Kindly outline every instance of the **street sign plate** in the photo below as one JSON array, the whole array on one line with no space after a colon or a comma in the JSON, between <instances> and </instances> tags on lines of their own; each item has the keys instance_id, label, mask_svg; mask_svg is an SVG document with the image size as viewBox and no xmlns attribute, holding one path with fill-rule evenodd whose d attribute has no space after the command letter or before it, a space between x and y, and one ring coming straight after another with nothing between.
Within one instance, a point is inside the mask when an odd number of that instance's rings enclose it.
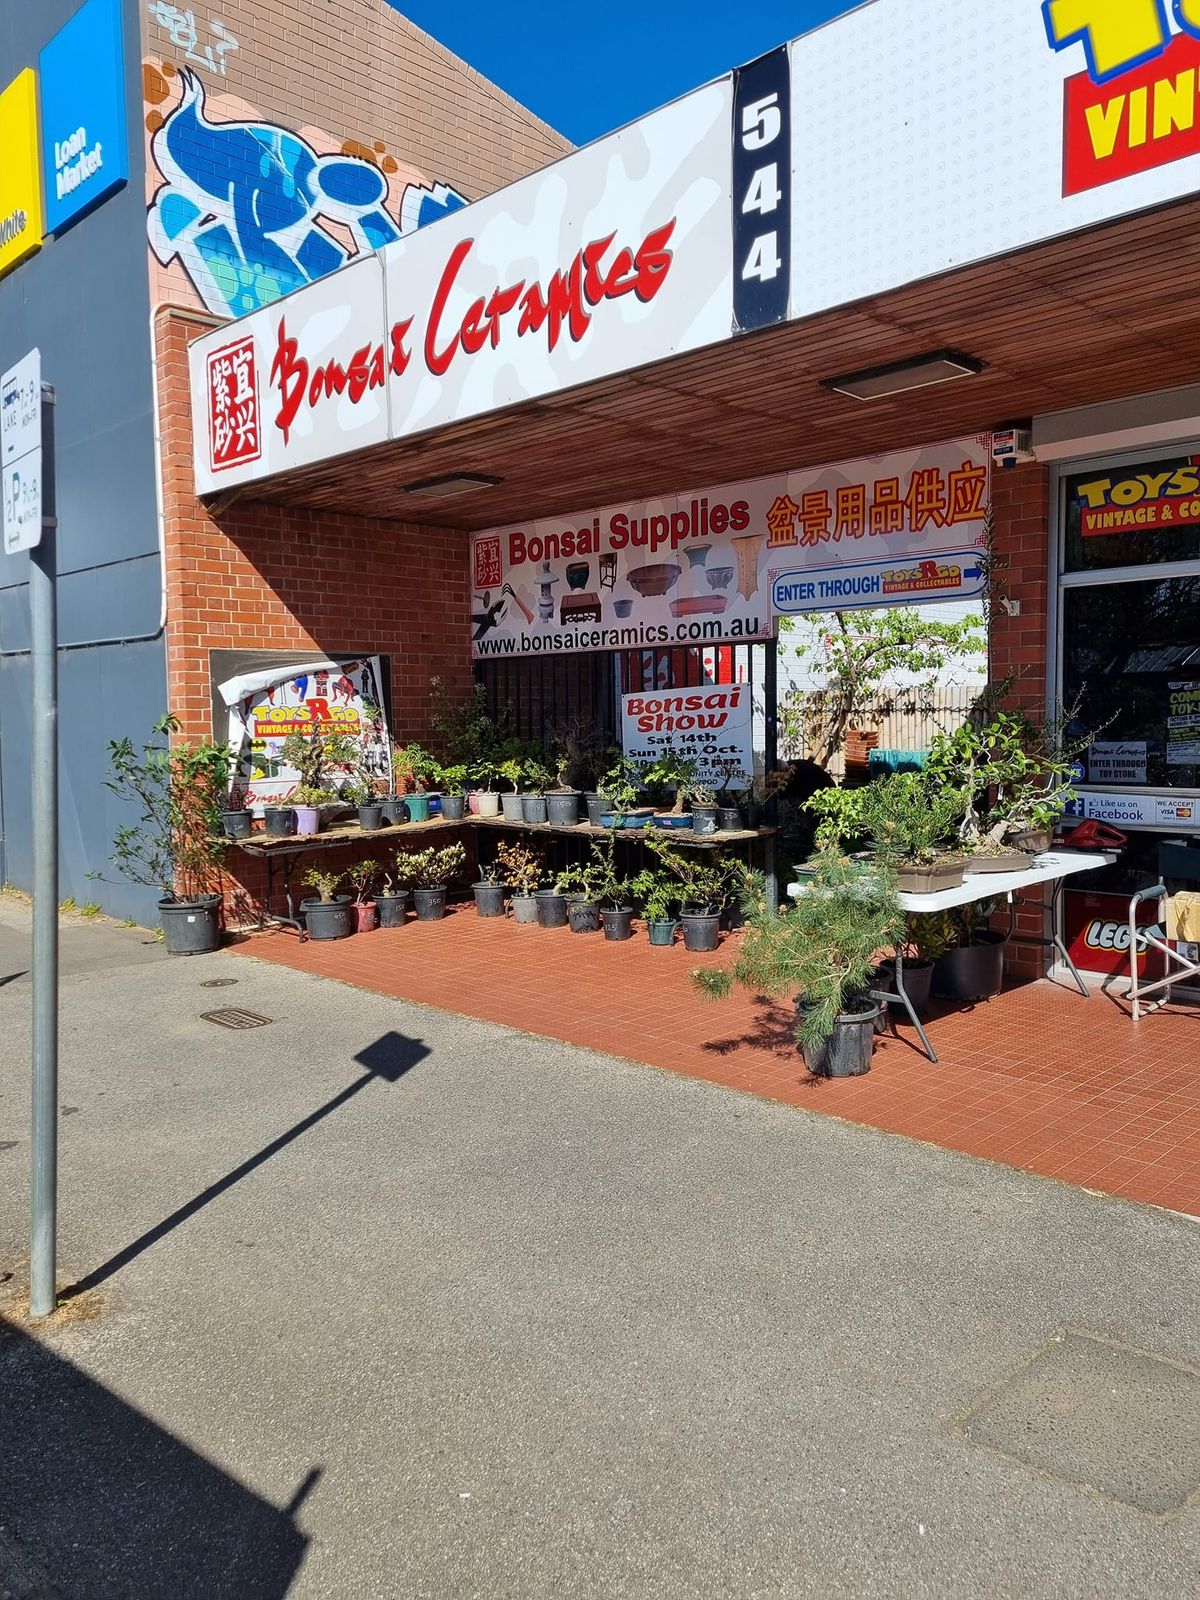
<instances>
[{"instance_id":1,"label":"street sign plate","mask_svg":"<svg viewBox=\"0 0 1200 1600\"><path fill-rule=\"evenodd\" d=\"M0 378L0 503L5 553L32 549L41 542L43 523L42 477L42 396L40 350L34 349Z\"/></svg>"}]
</instances>

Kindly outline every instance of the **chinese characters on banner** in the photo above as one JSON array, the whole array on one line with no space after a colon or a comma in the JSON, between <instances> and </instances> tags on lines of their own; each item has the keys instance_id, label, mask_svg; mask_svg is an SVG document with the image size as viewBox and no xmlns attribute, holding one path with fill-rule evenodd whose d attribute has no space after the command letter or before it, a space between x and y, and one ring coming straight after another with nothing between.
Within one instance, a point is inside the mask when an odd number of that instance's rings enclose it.
<instances>
[{"instance_id":1,"label":"chinese characters on banner","mask_svg":"<svg viewBox=\"0 0 1200 1600\"><path fill-rule=\"evenodd\" d=\"M472 648L475 659L764 639L775 632L774 614L957 598L982 592L990 462L989 442L981 437L890 456L725 485L693 494L632 503L475 534L472 543Z\"/></svg>"},{"instance_id":2,"label":"chinese characters on banner","mask_svg":"<svg viewBox=\"0 0 1200 1600\"><path fill-rule=\"evenodd\" d=\"M207 362L210 444L213 465L228 466L257 459L261 452L258 385L253 338L247 338L210 355Z\"/></svg>"}]
</instances>

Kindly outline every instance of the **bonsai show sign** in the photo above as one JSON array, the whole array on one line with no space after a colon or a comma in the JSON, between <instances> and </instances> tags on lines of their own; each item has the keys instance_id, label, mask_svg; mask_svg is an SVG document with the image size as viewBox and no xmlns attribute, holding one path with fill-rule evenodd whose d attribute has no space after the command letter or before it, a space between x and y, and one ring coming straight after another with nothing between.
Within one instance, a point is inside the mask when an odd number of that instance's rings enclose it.
<instances>
[{"instance_id":1,"label":"bonsai show sign","mask_svg":"<svg viewBox=\"0 0 1200 1600\"><path fill-rule=\"evenodd\" d=\"M735 782L728 787L745 788L753 771L752 706L749 684L703 686L696 689L636 692L622 696L622 742L625 755L634 761L652 763L668 752L698 761L701 782L718 788L724 781L717 760L737 761L746 777L744 784Z\"/></svg>"}]
</instances>

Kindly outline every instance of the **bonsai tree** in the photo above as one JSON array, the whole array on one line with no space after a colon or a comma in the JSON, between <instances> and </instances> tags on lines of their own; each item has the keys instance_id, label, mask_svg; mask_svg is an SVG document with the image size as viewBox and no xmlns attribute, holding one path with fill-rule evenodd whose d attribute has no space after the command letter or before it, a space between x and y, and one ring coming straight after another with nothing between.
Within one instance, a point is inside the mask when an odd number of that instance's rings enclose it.
<instances>
[{"instance_id":1,"label":"bonsai tree","mask_svg":"<svg viewBox=\"0 0 1200 1600\"><path fill-rule=\"evenodd\" d=\"M466 697L455 697L440 676L430 679L431 708L429 721L435 735L435 745L454 766L472 767L482 759L494 757L501 742L500 731L489 710L486 687L480 682L473 683Z\"/></svg>"},{"instance_id":2,"label":"bonsai tree","mask_svg":"<svg viewBox=\"0 0 1200 1600\"><path fill-rule=\"evenodd\" d=\"M1072 779L1075 759L1088 740L1064 746L1062 736L1063 718L1042 722L1018 712L998 710L987 720L970 721L950 734L939 735L931 749L926 768L932 780L955 795L959 810L958 839L970 851L997 852L1018 833L1051 828L1075 794Z\"/></svg>"},{"instance_id":3,"label":"bonsai tree","mask_svg":"<svg viewBox=\"0 0 1200 1600\"><path fill-rule=\"evenodd\" d=\"M675 877L661 868L646 867L641 870L631 882L630 889L635 901L642 906L646 920L655 924L674 921L674 912L679 903L680 887Z\"/></svg>"},{"instance_id":4,"label":"bonsai tree","mask_svg":"<svg viewBox=\"0 0 1200 1600\"><path fill-rule=\"evenodd\" d=\"M441 766L439 782L443 792L454 795L463 793L471 776L471 768L466 764L461 764Z\"/></svg>"},{"instance_id":5,"label":"bonsai tree","mask_svg":"<svg viewBox=\"0 0 1200 1600\"><path fill-rule=\"evenodd\" d=\"M693 807L711 808L718 804L718 796L716 791L710 786L693 781L689 791Z\"/></svg>"},{"instance_id":6,"label":"bonsai tree","mask_svg":"<svg viewBox=\"0 0 1200 1600\"><path fill-rule=\"evenodd\" d=\"M481 792L494 793L496 788L496 781L500 771L497 757L489 754L475 763L469 770L469 779L476 784Z\"/></svg>"},{"instance_id":7,"label":"bonsai tree","mask_svg":"<svg viewBox=\"0 0 1200 1600\"><path fill-rule=\"evenodd\" d=\"M349 805L359 807L371 804L374 799L374 794L369 784L359 781L344 785L339 796L340 800Z\"/></svg>"},{"instance_id":8,"label":"bonsai tree","mask_svg":"<svg viewBox=\"0 0 1200 1600\"><path fill-rule=\"evenodd\" d=\"M417 889L442 888L466 868L466 853L462 844L457 842L439 849L431 847L421 851L398 851L394 861L393 874L397 882L406 887Z\"/></svg>"},{"instance_id":9,"label":"bonsai tree","mask_svg":"<svg viewBox=\"0 0 1200 1600\"><path fill-rule=\"evenodd\" d=\"M402 795L428 786L431 781L436 781L435 774L440 770L433 757L415 742L404 745L395 746L392 757L393 784L396 795Z\"/></svg>"},{"instance_id":10,"label":"bonsai tree","mask_svg":"<svg viewBox=\"0 0 1200 1600\"><path fill-rule=\"evenodd\" d=\"M627 815L637 808L643 774L641 768L624 755L620 755L601 780L600 793L611 806L613 812L619 816Z\"/></svg>"},{"instance_id":11,"label":"bonsai tree","mask_svg":"<svg viewBox=\"0 0 1200 1600\"><path fill-rule=\"evenodd\" d=\"M718 773L719 783L716 794L718 805L727 807L733 805L732 790L745 788L748 776L737 757L718 757L712 762Z\"/></svg>"},{"instance_id":12,"label":"bonsai tree","mask_svg":"<svg viewBox=\"0 0 1200 1600\"><path fill-rule=\"evenodd\" d=\"M345 875L337 872L324 872L314 866L305 871L303 881L306 885L317 890L320 901L324 903L333 902Z\"/></svg>"},{"instance_id":13,"label":"bonsai tree","mask_svg":"<svg viewBox=\"0 0 1200 1600\"><path fill-rule=\"evenodd\" d=\"M820 819L815 834L816 845L846 848L857 844L863 837L863 807L866 786L854 788L832 787L817 791L800 807Z\"/></svg>"},{"instance_id":14,"label":"bonsai tree","mask_svg":"<svg viewBox=\"0 0 1200 1600\"><path fill-rule=\"evenodd\" d=\"M550 742L554 755L558 792L585 789L596 784L601 771L610 764L615 754L606 736L589 720L574 714L554 727Z\"/></svg>"},{"instance_id":15,"label":"bonsai tree","mask_svg":"<svg viewBox=\"0 0 1200 1600\"><path fill-rule=\"evenodd\" d=\"M367 859L358 862L349 867L344 875L351 887L355 903L361 905L367 903L372 897L373 880L378 869L377 863L373 860Z\"/></svg>"},{"instance_id":16,"label":"bonsai tree","mask_svg":"<svg viewBox=\"0 0 1200 1600\"><path fill-rule=\"evenodd\" d=\"M108 742L111 774L104 783L115 796L136 808L137 821L119 827L114 838L112 860L122 877L187 902L220 889L220 869L227 846L222 836L221 812L225 808L233 757L228 743L170 743L182 728L178 719L169 712L154 725L150 739L138 750L128 738Z\"/></svg>"},{"instance_id":17,"label":"bonsai tree","mask_svg":"<svg viewBox=\"0 0 1200 1600\"><path fill-rule=\"evenodd\" d=\"M644 842L677 884L677 897L685 911L714 915L723 909L737 889L747 886L747 871L737 859L709 852L675 848L662 834L648 834Z\"/></svg>"},{"instance_id":18,"label":"bonsai tree","mask_svg":"<svg viewBox=\"0 0 1200 1600\"><path fill-rule=\"evenodd\" d=\"M594 852L589 861L571 866L560 872L555 881L555 891L572 899L591 905L599 905L608 878L606 864Z\"/></svg>"},{"instance_id":19,"label":"bonsai tree","mask_svg":"<svg viewBox=\"0 0 1200 1600\"><path fill-rule=\"evenodd\" d=\"M544 862L540 852L519 842L514 841L500 844L497 851L497 861L504 881L519 895L526 898L531 897L543 881L545 874Z\"/></svg>"},{"instance_id":20,"label":"bonsai tree","mask_svg":"<svg viewBox=\"0 0 1200 1600\"><path fill-rule=\"evenodd\" d=\"M699 776L698 763L694 758L683 756L672 750L663 750L654 762L640 768L641 785L660 801L665 802L666 792L672 796L671 814L682 815L687 798Z\"/></svg>"},{"instance_id":21,"label":"bonsai tree","mask_svg":"<svg viewBox=\"0 0 1200 1600\"><path fill-rule=\"evenodd\" d=\"M499 776L509 783L514 793L519 791L524 777L525 769L523 761L516 757L510 756L498 763L496 770Z\"/></svg>"},{"instance_id":22,"label":"bonsai tree","mask_svg":"<svg viewBox=\"0 0 1200 1600\"><path fill-rule=\"evenodd\" d=\"M828 848L818 857L816 878L791 910L773 914L761 905L752 910L740 948L731 967L694 970L691 981L699 993L715 1000L728 995L736 984L758 994L795 997L802 1003L796 1029L797 1040L810 1051L817 1051L832 1034L838 1015L870 989L878 954L903 937L905 920L888 874L876 865L856 863Z\"/></svg>"},{"instance_id":23,"label":"bonsai tree","mask_svg":"<svg viewBox=\"0 0 1200 1600\"><path fill-rule=\"evenodd\" d=\"M542 794L551 784L555 774L544 760L530 758L524 764L523 768L526 791L532 794Z\"/></svg>"},{"instance_id":24,"label":"bonsai tree","mask_svg":"<svg viewBox=\"0 0 1200 1600\"><path fill-rule=\"evenodd\" d=\"M893 863L928 864L955 838L962 813L962 798L956 789L944 786L929 772L897 773L853 789L833 788L820 791L806 802L805 809L822 818L816 837L819 843L845 847L864 838L871 843L878 857Z\"/></svg>"}]
</instances>

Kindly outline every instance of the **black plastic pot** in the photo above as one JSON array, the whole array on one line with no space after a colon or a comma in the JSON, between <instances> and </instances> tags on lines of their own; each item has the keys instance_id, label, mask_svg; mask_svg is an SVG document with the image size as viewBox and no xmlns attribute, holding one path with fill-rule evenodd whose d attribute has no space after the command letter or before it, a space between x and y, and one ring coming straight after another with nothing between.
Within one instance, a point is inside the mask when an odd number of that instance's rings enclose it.
<instances>
[{"instance_id":1,"label":"black plastic pot","mask_svg":"<svg viewBox=\"0 0 1200 1600\"><path fill-rule=\"evenodd\" d=\"M602 817L610 811L611 807L606 798L596 794L588 794L585 799L588 824L596 828L602 826Z\"/></svg>"},{"instance_id":2,"label":"black plastic pot","mask_svg":"<svg viewBox=\"0 0 1200 1600\"><path fill-rule=\"evenodd\" d=\"M441 812L443 819L447 821L458 821L464 818L466 806L466 797L462 794L447 794L442 797Z\"/></svg>"},{"instance_id":3,"label":"black plastic pot","mask_svg":"<svg viewBox=\"0 0 1200 1600\"><path fill-rule=\"evenodd\" d=\"M547 822L547 801L545 795L536 795L528 794L521 797L522 807L522 819L527 824L538 824Z\"/></svg>"},{"instance_id":4,"label":"black plastic pot","mask_svg":"<svg viewBox=\"0 0 1200 1600\"><path fill-rule=\"evenodd\" d=\"M921 960L905 960L903 969L905 989L918 1017L924 1019L928 1012L934 971L934 962ZM878 969L878 987L887 992L896 992L895 975L895 961L885 960ZM907 1020L907 1015L902 1007L893 1007L897 1020Z\"/></svg>"},{"instance_id":5,"label":"black plastic pot","mask_svg":"<svg viewBox=\"0 0 1200 1600\"><path fill-rule=\"evenodd\" d=\"M692 824L694 833L699 835L716 833L718 830L719 814L716 806L692 806Z\"/></svg>"},{"instance_id":6,"label":"black plastic pot","mask_svg":"<svg viewBox=\"0 0 1200 1600\"><path fill-rule=\"evenodd\" d=\"M383 815L389 825L398 825L407 823L409 819L409 814L407 806L403 798L398 796L389 796L382 801Z\"/></svg>"},{"instance_id":7,"label":"black plastic pot","mask_svg":"<svg viewBox=\"0 0 1200 1600\"><path fill-rule=\"evenodd\" d=\"M567 926L568 910L565 896L553 890L540 890L535 893L538 910L538 921L543 928L561 928Z\"/></svg>"},{"instance_id":8,"label":"black plastic pot","mask_svg":"<svg viewBox=\"0 0 1200 1600\"><path fill-rule=\"evenodd\" d=\"M504 913L504 903L507 885L502 884L481 882L472 885L478 917L491 918L502 917Z\"/></svg>"},{"instance_id":9,"label":"black plastic pot","mask_svg":"<svg viewBox=\"0 0 1200 1600\"><path fill-rule=\"evenodd\" d=\"M337 940L350 936L355 930L355 911L349 895L340 895L328 902L317 899L308 899L301 901L300 910L305 922L309 938L315 941Z\"/></svg>"},{"instance_id":10,"label":"black plastic pot","mask_svg":"<svg viewBox=\"0 0 1200 1600\"><path fill-rule=\"evenodd\" d=\"M218 948L220 940L220 896L208 895L191 900L181 901L170 895L159 900L158 909L165 947L170 954L188 955L210 953Z\"/></svg>"},{"instance_id":11,"label":"black plastic pot","mask_svg":"<svg viewBox=\"0 0 1200 1600\"><path fill-rule=\"evenodd\" d=\"M560 825L573 825L579 823L580 797L579 792L553 793L546 795L548 822Z\"/></svg>"},{"instance_id":12,"label":"black plastic pot","mask_svg":"<svg viewBox=\"0 0 1200 1600\"><path fill-rule=\"evenodd\" d=\"M248 837L252 831L253 813L248 809L223 810L221 814L223 828L227 838L240 839Z\"/></svg>"},{"instance_id":13,"label":"black plastic pot","mask_svg":"<svg viewBox=\"0 0 1200 1600\"><path fill-rule=\"evenodd\" d=\"M575 933L594 933L600 930L600 908L594 903L582 900L573 900L568 902L567 910L570 929Z\"/></svg>"},{"instance_id":14,"label":"black plastic pot","mask_svg":"<svg viewBox=\"0 0 1200 1600\"><path fill-rule=\"evenodd\" d=\"M932 992L936 997L965 1003L991 998L999 994L1003 985L1004 959L1007 936L991 930L983 930L976 934L973 944L948 950L934 963Z\"/></svg>"},{"instance_id":15,"label":"black plastic pot","mask_svg":"<svg viewBox=\"0 0 1200 1600\"><path fill-rule=\"evenodd\" d=\"M446 906L447 888L443 886L431 888L414 888L412 893L417 920L431 921L444 919Z\"/></svg>"},{"instance_id":16,"label":"black plastic pot","mask_svg":"<svg viewBox=\"0 0 1200 1600\"><path fill-rule=\"evenodd\" d=\"M867 997L846 1000L846 1010L836 1017L833 1033L816 1051L801 1047L808 1070L815 1076L837 1078L860 1076L869 1073L875 1038L875 1026L880 1014L879 1005ZM804 1001L796 1000L797 1015L802 1016L807 1007Z\"/></svg>"},{"instance_id":17,"label":"black plastic pot","mask_svg":"<svg viewBox=\"0 0 1200 1600\"><path fill-rule=\"evenodd\" d=\"M376 904L378 911L380 928L390 928L399 927L404 924L409 895L407 890L396 894L376 896Z\"/></svg>"},{"instance_id":18,"label":"black plastic pot","mask_svg":"<svg viewBox=\"0 0 1200 1600\"><path fill-rule=\"evenodd\" d=\"M522 796L518 793L502 793L500 798L501 808L501 813L504 820L519 822L523 821L522 802Z\"/></svg>"},{"instance_id":19,"label":"black plastic pot","mask_svg":"<svg viewBox=\"0 0 1200 1600\"><path fill-rule=\"evenodd\" d=\"M658 947L669 947L673 944L676 930L678 924L674 919L664 921L649 921L647 925L650 946Z\"/></svg>"},{"instance_id":20,"label":"black plastic pot","mask_svg":"<svg viewBox=\"0 0 1200 1600\"><path fill-rule=\"evenodd\" d=\"M744 825L740 809L736 806L724 806L718 808L719 831L731 832L742 831Z\"/></svg>"},{"instance_id":21,"label":"black plastic pot","mask_svg":"<svg viewBox=\"0 0 1200 1600\"><path fill-rule=\"evenodd\" d=\"M716 951L719 946L720 914L685 910L680 914L684 932L684 946L689 952L698 953Z\"/></svg>"},{"instance_id":22,"label":"black plastic pot","mask_svg":"<svg viewBox=\"0 0 1200 1600\"><path fill-rule=\"evenodd\" d=\"M600 914L603 925L605 939L615 942L622 942L631 938L633 910L628 907L603 909Z\"/></svg>"},{"instance_id":23,"label":"black plastic pot","mask_svg":"<svg viewBox=\"0 0 1200 1600\"><path fill-rule=\"evenodd\" d=\"M746 807L746 825L748 829L756 830L762 827L765 821L766 809L765 805L753 801Z\"/></svg>"},{"instance_id":24,"label":"black plastic pot","mask_svg":"<svg viewBox=\"0 0 1200 1600\"><path fill-rule=\"evenodd\" d=\"M383 827L384 813L383 802L362 805L357 808L359 827L364 831L375 831Z\"/></svg>"},{"instance_id":25,"label":"black plastic pot","mask_svg":"<svg viewBox=\"0 0 1200 1600\"><path fill-rule=\"evenodd\" d=\"M295 814L293 808L289 807L267 807L264 811L266 835L270 837L287 837L295 832Z\"/></svg>"}]
</instances>

